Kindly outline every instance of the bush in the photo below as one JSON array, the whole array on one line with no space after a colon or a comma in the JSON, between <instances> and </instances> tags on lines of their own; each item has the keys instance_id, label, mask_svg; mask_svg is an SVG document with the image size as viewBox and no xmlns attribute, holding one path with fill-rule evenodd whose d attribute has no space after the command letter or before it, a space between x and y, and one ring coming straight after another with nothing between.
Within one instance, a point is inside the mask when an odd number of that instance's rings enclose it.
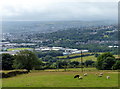
<instances>
[{"instance_id":1,"label":"bush","mask_svg":"<svg viewBox=\"0 0 120 89\"><path fill-rule=\"evenodd\" d=\"M112 54L108 52L109 53L106 53L99 55L97 59L96 68L100 70L108 70L112 69L112 65L113 66L115 62L115 58Z\"/></svg>"},{"instance_id":2,"label":"bush","mask_svg":"<svg viewBox=\"0 0 120 89\"><path fill-rule=\"evenodd\" d=\"M12 67L14 58L12 55L5 53L4 53L0 56L2 56L2 70L12 70L14 68Z\"/></svg>"},{"instance_id":3,"label":"bush","mask_svg":"<svg viewBox=\"0 0 120 89\"><path fill-rule=\"evenodd\" d=\"M94 61L90 60L86 60L85 63L86 67L91 66L93 65Z\"/></svg>"},{"instance_id":4,"label":"bush","mask_svg":"<svg viewBox=\"0 0 120 89\"><path fill-rule=\"evenodd\" d=\"M21 70L23 71L19 70L21 71L17 70L13 70L15 71L11 71L6 73L2 72L1 75L2 73L2 78L6 78L15 76L19 74L25 74L29 72L26 70Z\"/></svg>"},{"instance_id":5,"label":"bush","mask_svg":"<svg viewBox=\"0 0 120 89\"><path fill-rule=\"evenodd\" d=\"M115 64L113 65L112 69L116 70L119 69L120 71L120 60L117 60Z\"/></svg>"},{"instance_id":6,"label":"bush","mask_svg":"<svg viewBox=\"0 0 120 89\"><path fill-rule=\"evenodd\" d=\"M34 52L26 50L22 51L21 51L17 53L14 57L15 59L13 65L14 68L19 69L25 69L29 71L30 73L30 69L31 70L37 65L39 65L39 61L37 56L36 56Z\"/></svg>"}]
</instances>

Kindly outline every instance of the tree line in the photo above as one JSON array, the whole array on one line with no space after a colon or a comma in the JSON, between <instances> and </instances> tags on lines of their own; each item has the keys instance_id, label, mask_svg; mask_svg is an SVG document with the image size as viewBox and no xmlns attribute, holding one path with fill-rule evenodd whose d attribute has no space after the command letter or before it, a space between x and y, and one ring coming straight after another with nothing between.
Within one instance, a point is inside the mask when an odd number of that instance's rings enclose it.
<instances>
[{"instance_id":1,"label":"tree line","mask_svg":"<svg viewBox=\"0 0 120 89\"><path fill-rule=\"evenodd\" d=\"M120 60L118 57L117 59L110 53L109 52L101 54L102 55L96 55L98 54L94 55L97 56L97 60L96 62L91 60L87 60L84 62L83 63L76 61L65 60L57 59L57 61L55 61L53 60L57 57L51 57L53 56L46 55L44 59L39 58L37 54L31 51L25 50L23 51L21 51L14 55L6 54L4 54L0 55L2 59L2 61L0 63L2 66L2 70L6 70L21 69L27 69L29 73L30 71L30 70L34 69L38 70L49 69L55 69L64 68L66 70L68 68L75 68L80 67L78 68L82 67L82 65L85 67L95 67L99 70L113 70L111 69L115 70L120 69ZM49 61L44 61L47 60Z\"/></svg>"}]
</instances>

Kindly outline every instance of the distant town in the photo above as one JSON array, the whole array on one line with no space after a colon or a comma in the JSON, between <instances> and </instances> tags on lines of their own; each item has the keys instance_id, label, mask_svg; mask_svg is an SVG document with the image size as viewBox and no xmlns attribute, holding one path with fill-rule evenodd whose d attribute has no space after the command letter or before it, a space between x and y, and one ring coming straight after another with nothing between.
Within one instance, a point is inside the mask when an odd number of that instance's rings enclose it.
<instances>
[{"instance_id":1,"label":"distant town","mask_svg":"<svg viewBox=\"0 0 120 89\"><path fill-rule=\"evenodd\" d=\"M3 24L2 42L0 43L1 53L7 53L14 54L22 49L19 48L30 50L41 51L48 51L53 50L58 51L62 51L64 55L75 54L73 53L90 52L111 52L117 53L118 43L117 35L118 35L117 25L115 24L107 24L103 22L102 23L98 21L99 22L94 22L88 23L90 22L70 21L67 22L44 22L46 23L38 22L33 22L32 25L29 21L29 24L25 23L24 25L19 22L13 23L15 22L9 23L7 23Z\"/></svg>"},{"instance_id":2,"label":"distant town","mask_svg":"<svg viewBox=\"0 0 120 89\"><path fill-rule=\"evenodd\" d=\"M18 52L24 49L24 50L28 50L33 51L33 50L38 51L52 51L50 50L59 51L63 51L63 55L67 55L72 54L84 52L83 53L88 52L88 50L82 50L74 49L59 47L42 47L33 49L31 48L23 49L25 48L21 49L15 49L17 48L27 46L32 46L37 44L27 43L18 44L16 43L2 42L1 48L2 48L1 50L3 51L1 52L0 53L0 54L4 53L8 53L13 55L17 53L15 52ZM9 49L14 49L10 51L8 51L6 50ZM3 46L3 48L2 47Z\"/></svg>"}]
</instances>

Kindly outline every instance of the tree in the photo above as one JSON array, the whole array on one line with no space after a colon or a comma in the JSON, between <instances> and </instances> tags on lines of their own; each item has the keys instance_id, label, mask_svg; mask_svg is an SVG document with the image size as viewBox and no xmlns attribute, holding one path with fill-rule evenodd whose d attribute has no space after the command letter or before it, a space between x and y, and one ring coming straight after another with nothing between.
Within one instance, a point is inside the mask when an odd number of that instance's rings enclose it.
<instances>
[{"instance_id":1,"label":"tree","mask_svg":"<svg viewBox=\"0 0 120 89\"><path fill-rule=\"evenodd\" d=\"M112 69L116 70L119 69L120 69L120 60L117 60L115 64L113 65Z\"/></svg>"},{"instance_id":2,"label":"tree","mask_svg":"<svg viewBox=\"0 0 120 89\"><path fill-rule=\"evenodd\" d=\"M107 57L103 62L102 69L107 70L111 69L115 62L115 58L111 57Z\"/></svg>"},{"instance_id":3,"label":"tree","mask_svg":"<svg viewBox=\"0 0 120 89\"><path fill-rule=\"evenodd\" d=\"M86 60L85 63L86 67L90 66L88 65L93 66L91 65L95 62L91 60Z\"/></svg>"},{"instance_id":4,"label":"tree","mask_svg":"<svg viewBox=\"0 0 120 89\"><path fill-rule=\"evenodd\" d=\"M36 69L34 70L40 70L44 69L44 63L40 60L42 59L37 59L39 60L37 64L34 68Z\"/></svg>"},{"instance_id":5,"label":"tree","mask_svg":"<svg viewBox=\"0 0 120 89\"><path fill-rule=\"evenodd\" d=\"M44 57L43 60L43 61L47 62L51 60L52 60L53 57L48 55Z\"/></svg>"},{"instance_id":6,"label":"tree","mask_svg":"<svg viewBox=\"0 0 120 89\"><path fill-rule=\"evenodd\" d=\"M64 71L66 71L68 67L68 61L64 61L63 60L62 65L64 69Z\"/></svg>"},{"instance_id":7,"label":"tree","mask_svg":"<svg viewBox=\"0 0 120 89\"><path fill-rule=\"evenodd\" d=\"M64 68L64 71L66 71L67 67L68 69L69 61L62 60L64 61L57 61L57 64L58 68Z\"/></svg>"},{"instance_id":8,"label":"tree","mask_svg":"<svg viewBox=\"0 0 120 89\"><path fill-rule=\"evenodd\" d=\"M32 70L36 65L39 65L39 62L38 57L31 51L26 50L18 52L15 56L14 64L13 67L19 69L27 69L29 73L31 69Z\"/></svg>"},{"instance_id":9,"label":"tree","mask_svg":"<svg viewBox=\"0 0 120 89\"><path fill-rule=\"evenodd\" d=\"M107 52L108 53L104 53L98 56L96 66L97 69L104 70L112 69L112 65L113 66L115 62L115 58L111 53Z\"/></svg>"},{"instance_id":10,"label":"tree","mask_svg":"<svg viewBox=\"0 0 120 89\"><path fill-rule=\"evenodd\" d=\"M78 61L74 61L69 64L74 67L74 68L78 66L79 64L79 62Z\"/></svg>"},{"instance_id":11,"label":"tree","mask_svg":"<svg viewBox=\"0 0 120 89\"><path fill-rule=\"evenodd\" d=\"M94 55L96 56L94 57L98 57L100 54L95 53Z\"/></svg>"},{"instance_id":12,"label":"tree","mask_svg":"<svg viewBox=\"0 0 120 89\"><path fill-rule=\"evenodd\" d=\"M14 68L12 67L14 58L12 55L5 53L4 53L0 56L2 56L2 69L5 70L12 70Z\"/></svg>"}]
</instances>

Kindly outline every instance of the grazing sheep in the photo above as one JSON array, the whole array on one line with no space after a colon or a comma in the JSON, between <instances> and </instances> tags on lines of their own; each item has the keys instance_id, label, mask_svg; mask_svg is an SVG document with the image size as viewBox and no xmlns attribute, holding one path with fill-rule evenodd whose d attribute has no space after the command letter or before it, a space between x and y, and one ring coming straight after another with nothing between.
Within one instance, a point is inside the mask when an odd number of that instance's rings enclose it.
<instances>
[{"instance_id":1,"label":"grazing sheep","mask_svg":"<svg viewBox=\"0 0 120 89\"><path fill-rule=\"evenodd\" d=\"M83 79L82 75L81 77L80 75L79 79Z\"/></svg>"},{"instance_id":2,"label":"grazing sheep","mask_svg":"<svg viewBox=\"0 0 120 89\"><path fill-rule=\"evenodd\" d=\"M75 75L74 78L79 78L79 75Z\"/></svg>"},{"instance_id":3,"label":"grazing sheep","mask_svg":"<svg viewBox=\"0 0 120 89\"><path fill-rule=\"evenodd\" d=\"M84 76L87 76L87 73L85 73Z\"/></svg>"},{"instance_id":4,"label":"grazing sheep","mask_svg":"<svg viewBox=\"0 0 120 89\"><path fill-rule=\"evenodd\" d=\"M100 73L100 75L103 75L103 73Z\"/></svg>"},{"instance_id":5,"label":"grazing sheep","mask_svg":"<svg viewBox=\"0 0 120 89\"><path fill-rule=\"evenodd\" d=\"M102 77L102 75L98 75L98 77Z\"/></svg>"},{"instance_id":6,"label":"grazing sheep","mask_svg":"<svg viewBox=\"0 0 120 89\"><path fill-rule=\"evenodd\" d=\"M107 79L110 79L110 76L106 76Z\"/></svg>"}]
</instances>

